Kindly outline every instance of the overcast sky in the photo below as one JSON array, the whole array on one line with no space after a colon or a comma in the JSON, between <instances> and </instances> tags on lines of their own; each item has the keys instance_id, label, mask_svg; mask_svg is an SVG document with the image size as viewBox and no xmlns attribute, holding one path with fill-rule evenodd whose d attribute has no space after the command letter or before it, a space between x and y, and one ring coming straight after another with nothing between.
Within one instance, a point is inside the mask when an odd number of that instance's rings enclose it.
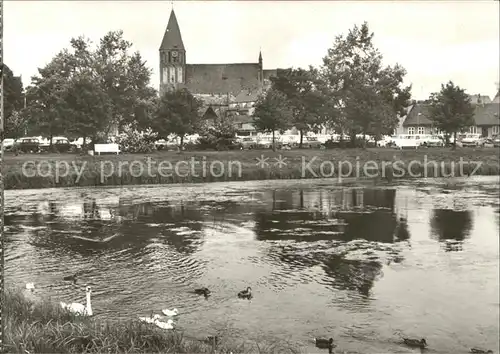
<instances>
[{"instance_id":1,"label":"overcast sky","mask_svg":"<svg viewBox=\"0 0 500 354\"><path fill-rule=\"evenodd\" d=\"M177 1L173 4L185 46L188 63L220 63L257 62L259 49L262 49L264 69L319 65L336 35L346 33L354 25L367 21L375 36L375 44L383 53L386 64L400 63L408 70L407 82L413 84L414 98L423 98L440 89L440 84L450 80L474 94L495 95L499 78L499 1L415 2L333 2L270 2ZM25 86L29 84L30 78L58 52L69 45L69 40L82 34L97 42L107 31L122 29L127 40L131 41L153 70L152 85L157 87L159 83L158 68L158 51L167 23L172 5L169 1L110 1L4 1L4 43L5 63L18 75L22 75Z\"/></svg>"}]
</instances>

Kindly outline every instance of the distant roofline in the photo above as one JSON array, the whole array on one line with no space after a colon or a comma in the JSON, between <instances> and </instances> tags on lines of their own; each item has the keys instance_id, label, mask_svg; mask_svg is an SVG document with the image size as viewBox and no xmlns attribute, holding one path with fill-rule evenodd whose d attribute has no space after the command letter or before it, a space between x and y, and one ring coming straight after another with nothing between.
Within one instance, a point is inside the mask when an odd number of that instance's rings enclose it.
<instances>
[{"instance_id":1,"label":"distant roofline","mask_svg":"<svg viewBox=\"0 0 500 354\"><path fill-rule=\"evenodd\" d=\"M203 63L186 63L186 65L202 65L206 66L227 65L248 65L250 64L255 65L259 65L259 63L257 62L248 62L246 63L211 63L207 64Z\"/></svg>"}]
</instances>

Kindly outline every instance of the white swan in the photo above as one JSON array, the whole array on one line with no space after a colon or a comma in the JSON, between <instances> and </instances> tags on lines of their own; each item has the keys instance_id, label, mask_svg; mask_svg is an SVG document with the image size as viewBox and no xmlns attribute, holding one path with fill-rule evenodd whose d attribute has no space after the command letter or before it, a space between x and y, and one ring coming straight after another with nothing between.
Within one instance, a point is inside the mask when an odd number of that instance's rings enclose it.
<instances>
[{"instance_id":1,"label":"white swan","mask_svg":"<svg viewBox=\"0 0 500 354\"><path fill-rule=\"evenodd\" d=\"M27 283L26 285L26 289L29 290L33 292L35 289L35 287L34 283L30 282L32 283Z\"/></svg>"},{"instance_id":2,"label":"white swan","mask_svg":"<svg viewBox=\"0 0 500 354\"><path fill-rule=\"evenodd\" d=\"M179 313L177 309L178 308L174 308L173 310L166 309L162 310L163 314L169 317L177 316Z\"/></svg>"},{"instance_id":3,"label":"white swan","mask_svg":"<svg viewBox=\"0 0 500 354\"><path fill-rule=\"evenodd\" d=\"M160 315L156 314L153 317L153 315L150 317L139 317L139 320L146 323L151 324L156 323L154 322L158 320L162 317Z\"/></svg>"},{"instance_id":4,"label":"white swan","mask_svg":"<svg viewBox=\"0 0 500 354\"><path fill-rule=\"evenodd\" d=\"M158 319L154 321L154 324L160 328L167 330L172 329L174 328L173 322L174 323L172 319L170 319L166 322L159 321Z\"/></svg>"},{"instance_id":5,"label":"white swan","mask_svg":"<svg viewBox=\"0 0 500 354\"><path fill-rule=\"evenodd\" d=\"M91 306L91 298L90 300L91 292L91 287L87 285L86 290L86 305L81 304L79 303L75 303L67 304L63 302L60 302L60 304L63 309L68 311L76 315L87 316L92 316L93 314Z\"/></svg>"}]
</instances>

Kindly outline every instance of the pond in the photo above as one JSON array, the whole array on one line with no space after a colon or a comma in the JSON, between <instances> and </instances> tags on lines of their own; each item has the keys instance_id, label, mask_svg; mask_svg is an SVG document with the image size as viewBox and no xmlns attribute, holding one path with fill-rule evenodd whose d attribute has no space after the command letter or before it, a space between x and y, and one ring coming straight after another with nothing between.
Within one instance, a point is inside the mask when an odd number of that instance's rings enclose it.
<instances>
[{"instance_id":1,"label":"pond","mask_svg":"<svg viewBox=\"0 0 500 354\"><path fill-rule=\"evenodd\" d=\"M402 346L395 332L426 339L433 352L467 352L470 347L499 348L499 179L495 178L408 181L385 187L356 184L337 185L326 180L242 182L113 188L23 190L6 192L5 227L5 286L23 286L27 282L36 282L36 292L58 301L84 301L86 284L93 286L92 305L95 317L110 321L132 319L176 307L180 312L178 326L194 337L220 333L247 340L275 340L292 341L314 353L313 337L333 337L340 349L358 353L412 352ZM236 298L237 292L251 286L254 297L249 301ZM193 293L193 289L206 286L213 292L208 300ZM63 281L63 276L79 273L77 284Z\"/></svg>"}]
</instances>

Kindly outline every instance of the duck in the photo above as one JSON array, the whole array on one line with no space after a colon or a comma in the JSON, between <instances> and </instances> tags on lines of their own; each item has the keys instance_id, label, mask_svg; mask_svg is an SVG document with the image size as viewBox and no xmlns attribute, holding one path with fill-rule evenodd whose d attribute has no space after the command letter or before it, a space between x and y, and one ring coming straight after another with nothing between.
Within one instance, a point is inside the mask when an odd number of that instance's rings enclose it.
<instances>
[{"instance_id":1,"label":"duck","mask_svg":"<svg viewBox=\"0 0 500 354\"><path fill-rule=\"evenodd\" d=\"M90 286L86 286L86 305L81 304L79 303L75 303L67 304L63 302L60 302L62 309L70 312L76 315L83 316L92 316L93 314L91 304L91 293L92 291Z\"/></svg>"},{"instance_id":2,"label":"duck","mask_svg":"<svg viewBox=\"0 0 500 354\"><path fill-rule=\"evenodd\" d=\"M63 277L63 280L66 281L72 281L75 285L77 281L77 274L72 275Z\"/></svg>"},{"instance_id":3,"label":"duck","mask_svg":"<svg viewBox=\"0 0 500 354\"><path fill-rule=\"evenodd\" d=\"M170 317L177 316L179 313L177 308L175 308L172 310L166 309L162 310L163 314L166 316Z\"/></svg>"},{"instance_id":4,"label":"duck","mask_svg":"<svg viewBox=\"0 0 500 354\"><path fill-rule=\"evenodd\" d=\"M167 322L163 322L158 319L157 318L154 322L155 325L160 328L163 329L167 330L174 329L173 320L169 319Z\"/></svg>"},{"instance_id":5,"label":"duck","mask_svg":"<svg viewBox=\"0 0 500 354\"><path fill-rule=\"evenodd\" d=\"M196 294L206 296L204 297L208 297L211 293L211 292L208 288L204 287L201 288L193 290Z\"/></svg>"},{"instance_id":6,"label":"duck","mask_svg":"<svg viewBox=\"0 0 500 354\"><path fill-rule=\"evenodd\" d=\"M31 291L32 293L35 289L35 287L34 283L31 282L26 284L26 289Z\"/></svg>"},{"instance_id":7,"label":"duck","mask_svg":"<svg viewBox=\"0 0 500 354\"><path fill-rule=\"evenodd\" d=\"M315 344L317 348L325 349L329 349L335 347L335 346L333 343L333 338L326 339L320 338L314 338Z\"/></svg>"},{"instance_id":8,"label":"duck","mask_svg":"<svg viewBox=\"0 0 500 354\"><path fill-rule=\"evenodd\" d=\"M491 350L486 350L478 348L470 348L470 353L479 354L493 354L493 351Z\"/></svg>"},{"instance_id":9,"label":"duck","mask_svg":"<svg viewBox=\"0 0 500 354\"><path fill-rule=\"evenodd\" d=\"M423 349L423 348L427 347L427 343L425 339L423 338L419 340L420 339L417 339L403 338L403 342L408 346L413 347L418 347Z\"/></svg>"},{"instance_id":10,"label":"duck","mask_svg":"<svg viewBox=\"0 0 500 354\"><path fill-rule=\"evenodd\" d=\"M245 290L243 290L238 293L238 297L240 298L244 298L248 299L252 298L251 287L247 287L247 289Z\"/></svg>"}]
</instances>

